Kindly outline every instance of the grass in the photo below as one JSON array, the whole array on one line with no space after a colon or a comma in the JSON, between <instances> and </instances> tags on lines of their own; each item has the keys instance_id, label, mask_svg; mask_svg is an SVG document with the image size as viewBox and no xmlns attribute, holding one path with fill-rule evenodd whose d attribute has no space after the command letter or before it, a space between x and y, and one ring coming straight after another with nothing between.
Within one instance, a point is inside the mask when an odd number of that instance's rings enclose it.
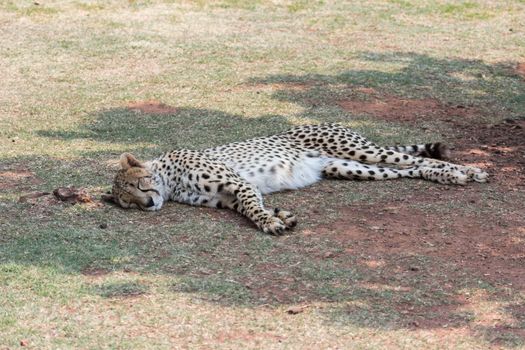
<instances>
[{"instance_id":1,"label":"grass","mask_svg":"<svg viewBox=\"0 0 525 350\"><path fill-rule=\"evenodd\" d=\"M412 126L342 109L337 102L348 99L366 101L372 98L368 92L407 99L434 99L445 105L471 106L477 110L471 123L485 124L522 116L525 99L524 79L513 70L525 55L524 1L394 1L350 2L328 1L151 1L5 1L0 4L0 209L0 346L13 349L25 340L31 348L305 348L347 348L471 349L523 346L523 289L495 282L476 270L424 253L386 251L371 255L360 249L361 240L342 237L329 223L339 222L343 208L389 202L402 203L408 193L431 191L436 185L417 182L323 182L303 191L279 193L266 198L268 205L292 209L302 221L294 234L279 238L265 236L237 214L171 203L159 213L127 212L105 204L67 205L44 198L19 204L20 195L67 185L83 187L97 196L109 190L119 154L126 151L146 160L172 148L199 148L282 131L294 125L327 121L344 123L381 144L425 142L444 139L452 143L459 131L440 120L423 120ZM417 208L446 217L513 215L521 209L522 192L507 194L495 185L476 188L488 206L445 197ZM167 114L145 113L129 108L131 102L157 100L171 108ZM381 240L389 231L370 231L370 239ZM446 237L454 237L453 226L443 226ZM287 313L289 307L305 307L296 315ZM512 238L518 241L523 233L517 230Z\"/></svg>"}]
</instances>

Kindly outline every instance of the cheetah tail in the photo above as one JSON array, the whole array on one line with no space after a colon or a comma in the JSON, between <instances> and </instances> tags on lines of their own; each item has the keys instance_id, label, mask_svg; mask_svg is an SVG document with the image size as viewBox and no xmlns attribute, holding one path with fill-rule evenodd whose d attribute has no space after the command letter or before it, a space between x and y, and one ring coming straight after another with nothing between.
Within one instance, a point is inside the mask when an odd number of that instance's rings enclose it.
<instances>
[{"instance_id":1,"label":"cheetah tail","mask_svg":"<svg viewBox=\"0 0 525 350\"><path fill-rule=\"evenodd\" d=\"M450 159L450 150L445 144L439 143L430 143L417 145L403 146L394 146L386 147L387 149L410 155L430 158L439 159Z\"/></svg>"}]
</instances>

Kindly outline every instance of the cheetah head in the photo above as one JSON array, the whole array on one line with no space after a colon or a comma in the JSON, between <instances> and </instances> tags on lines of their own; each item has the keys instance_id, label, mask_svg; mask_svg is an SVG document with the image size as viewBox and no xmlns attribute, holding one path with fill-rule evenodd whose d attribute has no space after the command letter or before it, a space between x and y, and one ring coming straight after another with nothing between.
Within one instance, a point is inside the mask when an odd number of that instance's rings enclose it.
<instances>
[{"instance_id":1,"label":"cheetah head","mask_svg":"<svg viewBox=\"0 0 525 350\"><path fill-rule=\"evenodd\" d=\"M152 211L159 210L162 206L164 201L160 189L154 176L151 171L147 169L145 165L129 153L123 153L120 158L120 164L121 168L116 175L113 183L111 199L117 204L124 208L138 208L142 210Z\"/></svg>"}]
</instances>

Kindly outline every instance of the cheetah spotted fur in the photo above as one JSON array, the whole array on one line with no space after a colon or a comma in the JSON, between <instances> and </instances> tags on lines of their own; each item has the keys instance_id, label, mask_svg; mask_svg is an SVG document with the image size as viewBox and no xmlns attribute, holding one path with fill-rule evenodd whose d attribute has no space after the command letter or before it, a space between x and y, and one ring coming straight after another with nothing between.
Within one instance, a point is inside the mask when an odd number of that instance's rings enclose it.
<instances>
[{"instance_id":1,"label":"cheetah spotted fur","mask_svg":"<svg viewBox=\"0 0 525 350\"><path fill-rule=\"evenodd\" d=\"M165 202L169 200L194 205L233 209L245 216L264 232L278 235L297 224L295 216L289 212L277 209L269 210L264 206L262 194L308 186L324 178L368 180L381 180L401 178L420 178L444 184L454 184L463 185L470 181L486 182L488 174L477 168L453 164L433 158L445 158L447 150L440 144L431 144L407 146L380 147L353 131L338 124L300 125L280 134L233 143L203 150L192 150L182 149L168 152L153 161L141 162L127 152L120 157L121 168L115 178L112 191L113 200L124 208L137 207L144 210L159 210Z\"/></svg>"}]
</instances>

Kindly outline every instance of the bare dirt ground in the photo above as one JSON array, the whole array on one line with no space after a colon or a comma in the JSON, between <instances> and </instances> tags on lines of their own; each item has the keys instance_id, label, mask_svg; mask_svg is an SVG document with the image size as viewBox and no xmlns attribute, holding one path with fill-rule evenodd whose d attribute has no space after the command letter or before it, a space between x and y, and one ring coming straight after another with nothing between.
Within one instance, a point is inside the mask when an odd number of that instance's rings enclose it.
<instances>
[{"instance_id":1,"label":"bare dirt ground","mask_svg":"<svg viewBox=\"0 0 525 350\"><path fill-rule=\"evenodd\" d=\"M129 103L127 106L128 109L141 113L157 115L171 114L177 112L177 108L167 105L156 100L149 100L147 101L137 101Z\"/></svg>"}]
</instances>

